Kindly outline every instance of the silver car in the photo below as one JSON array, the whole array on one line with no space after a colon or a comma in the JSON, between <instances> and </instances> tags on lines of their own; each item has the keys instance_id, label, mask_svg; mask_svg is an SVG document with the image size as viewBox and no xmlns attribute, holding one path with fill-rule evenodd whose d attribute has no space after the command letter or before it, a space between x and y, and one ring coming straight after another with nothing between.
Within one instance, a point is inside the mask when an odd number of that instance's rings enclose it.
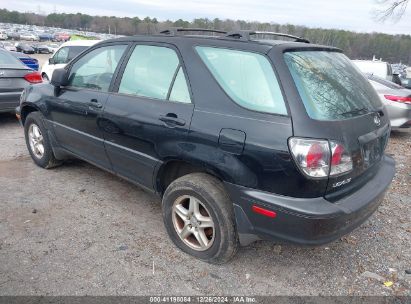
<instances>
[{"instance_id":1,"label":"silver car","mask_svg":"<svg viewBox=\"0 0 411 304\"><path fill-rule=\"evenodd\" d=\"M392 128L404 128L411 127L411 90L398 85L392 82L386 80L375 75L367 74L367 77L374 88L377 92L386 108L389 116Z\"/></svg>"},{"instance_id":2,"label":"silver car","mask_svg":"<svg viewBox=\"0 0 411 304\"><path fill-rule=\"evenodd\" d=\"M31 84L40 83L42 82L41 74L31 69L25 65L18 59L4 49L0 49L0 112L14 112L15 108L19 105L20 97L22 91Z\"/></svg>"}]
</instances>

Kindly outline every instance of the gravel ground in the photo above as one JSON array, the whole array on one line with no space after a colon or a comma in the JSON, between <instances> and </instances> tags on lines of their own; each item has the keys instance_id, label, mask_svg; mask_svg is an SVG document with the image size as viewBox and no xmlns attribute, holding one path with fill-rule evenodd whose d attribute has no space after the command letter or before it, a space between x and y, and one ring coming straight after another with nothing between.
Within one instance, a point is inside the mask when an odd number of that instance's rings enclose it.
<instances>
[{"instance_id":1,"label":"gravel ground","mask_svg":"<svg viewBox=\"0 0 411 304\"><path fill-rule=\"evenodd\" d=\"M411 295L411 276L404 272L411 269L411 131L392 133L388 151L397 160L397 174L384 202L378 210L366 223L349 235L327 246L312 248L279 245L261 241L241 249L231 263L221 266L210 265L194 259L178 250L170 241L163 226L159 199L148 194L131 184L84 162L73 161L53 170L45 170L35 166L29 156L24 143L23 130L12 116L1 114L0 122L0 295L154 295L162 294L187 295ZM387 287L382 283L392 281L394 285Z\"/></svg>"}]
</instances>

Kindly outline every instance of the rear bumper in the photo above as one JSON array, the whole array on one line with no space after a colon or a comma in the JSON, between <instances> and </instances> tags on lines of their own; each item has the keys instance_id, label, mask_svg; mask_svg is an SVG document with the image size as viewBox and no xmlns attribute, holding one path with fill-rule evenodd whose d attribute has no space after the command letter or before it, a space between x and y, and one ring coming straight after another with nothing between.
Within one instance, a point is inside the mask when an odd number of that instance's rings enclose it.
<instances>
[{"instance_id":1,"label":"rear bumper","mask_svg":"<svg viewBox=\"0 0 411 304\"><path fill-rule=\"evenodd\" d=\"M386 104L386 107L392 128L396 129L397 128L407 128L411 127L411 105L397 102L391 102Z\"/></svg>"},{"instance_id":2,"label":"rear bumper","mask_svg":"<svg viewBox=\"0 0 411 304\"><path fill-rule=\"evenodd\" d=\"M363 223L378 207L382 201L385 193L395 175L395 161L390 157L384 156L379 165L378 171L374 177L370 179L368 183L352 194L332 203L322 197L316 198L295 198L276 195L228 183L226 185L234 205L237 227L242 245L246 245L257 239L265 239L283 243L293 243L303 245L321 245L335 240L348 233ZM252 212L253 203L276 212L277 216L273 218L266 217Z\"/></svg>"},{"instance_id":3,"label":"rear bumper","mask_svg":"<svg viewBox=\"0 0 411 304\"><path fill-rule=\"evenodd\" d=\"M19 104L19 103L21 92L5 92L1 93L0 94L0 112L14 112L14 110Z\"/></svg>"}]
</instances>

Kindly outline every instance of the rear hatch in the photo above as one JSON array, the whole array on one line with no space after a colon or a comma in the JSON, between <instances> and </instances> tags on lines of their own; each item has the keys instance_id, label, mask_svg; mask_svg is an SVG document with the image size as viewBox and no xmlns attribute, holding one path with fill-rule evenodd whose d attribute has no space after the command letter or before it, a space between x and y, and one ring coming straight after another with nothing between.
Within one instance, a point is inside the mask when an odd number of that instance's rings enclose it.
<instances>
[{"instance_id":1,"label":"rear hatch","mask_svg":"<svg viewBox=\"0 0 411 304\"><path fill-rule=\"evenodd\" d=\"M288 81L294 85L287 95L293 122L294 136L300 138L319 139L329 143L329 159L330 170L327 176L319 177L329 180L323 194L329 200L333 201L351 193L366 183L369 178L375 174L384 152L390 132L390 128L388 116L378 96L366 78L350 61L345 55L334 49L318 49L312 48L294 49L283 52L283 56L288 73ZM342 153L351 159L348 169L336 173L331 170L334 159L334 152ZM337 145L342 149L338 151L333 150Z\"/></svg>"}]
</instances>

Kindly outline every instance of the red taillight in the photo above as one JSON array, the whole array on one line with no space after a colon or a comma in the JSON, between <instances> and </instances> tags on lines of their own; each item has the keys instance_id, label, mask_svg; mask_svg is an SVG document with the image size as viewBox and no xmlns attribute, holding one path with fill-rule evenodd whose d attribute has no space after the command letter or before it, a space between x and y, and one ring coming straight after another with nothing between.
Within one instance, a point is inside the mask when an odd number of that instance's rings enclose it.
<instances>
[{"instance_id":1,"label":"red taillight","mask_svg":"<svg viewBox=\"0 0 411 304\"><path fill-rule=\"evenodd\" d=\"M314 144L312 145L311 145L308 151L306 158L306 163L308 168L314 168L318 167L320 162L323 158L324 151L323 150L320 144Z\"/></svg>"},{"instance_id":2,"label":"red taillight","mask_svg":"<svg viewBox=\"0 0 411 304\"><path fill-rule=\"evenodd\" d=\"M31 72L33 73L26 74L24 77L25 80L31 83L41 83L42 81L42 77L40 73L38 72Z\"/></svg>"},{"instance_id":3,"label":"red taillight","mask_svg":"<svg viewBox=\"0 0 411 304\"><path fill-rule=\"evenodd\" d=\"M252 211L259 214L272 218L275 218L277 216L276 212L269 210L266 209L258 206L257 205L253 205L252 207Z\"/></svg>"},{"instance_id":4,"label":"red taillight","mask_svg":"<svg viewBox=\"0 0 411 304\"><path fill-rule=\"evenodd\" d=\"M342 145L337 143L333 141L330 141L331 155L331 163L330 176L339 175L339 174L346 173L352 170L353 166L353 164L351 156L347 153Z\"/></svg>"},{"instance_id":5,"label":"red taillight","mask_svg":"<svg viewBox=\"0 0 411 304\"><path fill-rule=\"evenodd\" d=\"M337 144L333 152L331 160L331 165L338 165L340 164L342 155L344 151L344 148L340 145Z\"/></svg>"},{"instance_id":6,"label":"red taillight","mask_svg":"<svg viewBox=\"0 0 411 304\"><path fill-rule=\"evenodd\" d=\"M329 143L325 140L308 139L300 138L290 138L289 143L290 149L297 164L301 168L304 173L311 177L318 178L322 178L327 177L329 173L330 155Z\"/></svg>"},{"instance_id":7,"label":"red taillight","mask_svg":"<svg viewBox=\"0 0 411 304\"><path fill-rule=\"evenodd\" d=\"M391 95L384 95L384 97L388 100L392 101L405 103L407 104L411 104L411 97L407 97Z\"/></svg>"},{"instance_id":8,"label":"red taillight","mask_svg":"<svg viewBox=\"0 0 411 304\"><path fill-rule=\"evenodd\" d=\"M346 151L342 145L333 141L299 138L294 137L289 139L289 147L294 159L301 170L310 177L317 178L325 178L329 176L337 175L351 171L353 167L351 156Z\"/></svg>"}]
</instances>

